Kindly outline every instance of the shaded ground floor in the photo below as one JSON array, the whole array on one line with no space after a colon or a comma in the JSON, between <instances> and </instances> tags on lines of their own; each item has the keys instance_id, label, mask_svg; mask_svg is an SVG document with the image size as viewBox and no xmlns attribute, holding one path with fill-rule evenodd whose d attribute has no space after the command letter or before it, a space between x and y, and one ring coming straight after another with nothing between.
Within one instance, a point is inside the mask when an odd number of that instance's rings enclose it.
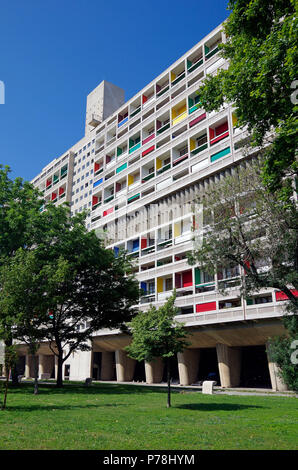
<instances>
[{"instance_id":1,"label":"shaded ground floor","mask_svg":"<svg viewBox=\"0 0 298 470\"><path fill-rule=\"evenodd\" d=\"M226 388L236 387L253 388L264 388L282 391L287 390L279 377L277 366L271 359L267 349L267 342L270 337L285 334L279 318L271 321L245 322L188 328L190 333L189 339L191 343L190 347L171 359L170 368L172 384L189 385L199 385L206 379L216 381L217 385ZM123 334L108 334L95 335L90 345L91 351L77 352L73 353L65 362L63 366L63 380L84 380L90 376L95 380L125 382L135 382L152 384L166 382L166 367L164 361L159 357L150 363L144 362L138 362L128 357L124 347L130 343L130 338ZM46 344L43 344L38 353L38 374L40 379L57 378L57 359ZM26 350L25 346L19 346L18 374L26 378L34 377L35 364L33 358Z\"/></svg>"}]
</instances>

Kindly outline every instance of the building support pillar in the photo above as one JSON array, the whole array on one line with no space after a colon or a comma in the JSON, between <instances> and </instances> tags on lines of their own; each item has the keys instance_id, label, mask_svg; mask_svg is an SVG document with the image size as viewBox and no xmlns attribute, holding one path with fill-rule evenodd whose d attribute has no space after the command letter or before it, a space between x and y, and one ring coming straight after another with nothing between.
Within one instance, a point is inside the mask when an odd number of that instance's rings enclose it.
<instances>
[{"instance_id":1,"label":"building support pillar","mask_svg":"<svg viewBox=\"0 0 298 470\"><path fill-rule=\"evenodd\" d=\"M114 376L113 370L114 352L103 351L102 353L101 366L101 373L100 380L107 381L113 380Z\"/></svg>"},{"instance_id":2,"label":"building support pillar","mask_svg":"<svg viewBox=\"0 0 298 470\"><path fill-rule=\"evenodd\" d=\"M228 346L224 344L218 343L216 347L218 362L219 374L220 376L221 386L225 388L232 387L236 387L240 385L241 361L241 348L233 348Z\"/></svg>"},{"instance_id":3,"label":"building support pillar","mask_svg":"<svg viewBox=\"0 0 298 470\"><path fill-rule=\"evenodd\" d=\"M135 368L136 360L129 358L126 352L122 350L117 350L115 355L116 361L116 371L117 381L120 382L128 382L133 380L134 372Z\"/></svg>"},{"instance_id":4,"label":"building support pillar","mask_svg":"<svg viewBox=\"0 0 298 470\"><path fill-rule=\"evenodd\" d=\"M58 358L55 354L54 356L55 372L55 378L57 381L58 375Z\"/></svg>"},{"instance_id":5,"label":"building support pillar","mask_svg":"<svg viewBox=\"0 0 298 470\"><path fill-rule=\"evenodd\" d=\"M185 349L182 353L178 353L178 367L179 373L180 385L191 385L196 381L198 373L199 363L199 359L200 349Z\"/></svg>"},{"instance_id":6,"label":"building support pillar","mask_svg":"<svg viewBox=\"0 0 298 470\"><path fill-rule=\"evenodd\" d=\"M146 383L150 384L155 383L160 383L162 380L163 375L164 365L162 358L155 358L154 360L150 362L151 363L145 361L145 369Z\"/></svg>"},{"instance_id":7,"label":"building support pillar","mask_svg":"<svg viewBox=\"0 0 298 470\"><path fill-rule=\"evenodd\" d=\"M280 370L276 363L272 360L270 352L270 347L268 343L267 342L266 347L267 355L270 378L271 382L272 390L277 391L287 391L288 389L286 385L283 381L280 375Z\"/></svg>"},{"instance_id":8,"label":"building support pillar","mask_svg":"<svg viewBox=\"0 0 298 470\"><path fill-rule=\"evenodd\" d=\"M37 355L39 356L39 366L38 375L40 379L42 375L43 374L45 373L45 355L41 354Z\"/></svg>"},{"instance_id":9,"label":"building support pillar","mask_svg":"<svg viewBox=\"0 0 298 470\"><path fill-rule=\"evenodd\" d=\"M30 378L30 356L27 354L26 353L25 360L25 377L26 379Z\"/></svg>"}]
</instances>

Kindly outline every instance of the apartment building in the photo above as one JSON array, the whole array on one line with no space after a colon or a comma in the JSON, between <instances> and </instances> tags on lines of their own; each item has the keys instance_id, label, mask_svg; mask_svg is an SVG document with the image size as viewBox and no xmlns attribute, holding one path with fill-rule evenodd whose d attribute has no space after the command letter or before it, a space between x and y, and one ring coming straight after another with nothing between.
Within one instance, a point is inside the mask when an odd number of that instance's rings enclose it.
<instances>
[{"instance_id":1,"label":"apartment building","mask_svg":"<svg viewBox=\"0 0 298 470\"><path fill-rule=\"evenodd\" d=\"M209 113L201 108L196 92L205 76L229 65L218 55L218 45L225 39L220 25L126 103L123 89L104 81L87 97L85 136L65 153L51 162L32 182L44 192L45 201L70 202L72 214L88 209L87 228L96 230L99 236L106 230L106 245L117 253L121 248L125 248L134 262L135 272L143 292L138 308L146 311L151 303L160 307L176 287L177 294L176 304L179 309L177 320L182 321L191 332L191 346L172 361L172 381L184 385L194 384L214 373L222 387L259 386L282 390L284 386L277 374L277 367L266 354L266 343L269 337L284 333L281 321L285 297L273 289L260 292L247 301L241 297L239 287L241 269L237 266L225 268L214 277L208 275L197 266L191 267L187 261L187 252L192 249L193 203L199 193L214 184L231 171L232 167L245 158L241 144L246 132L235 128L236 121L232 106L226 105L218 112ZM126 355L124 348L129 342L129 338L118 331L103 330L93 336L92 351L74 353L65 364L64 376L75 381L91 377L98 380L137 381L156 383L165 380L163 362L159 359L151 363L137 363ZM55 360L45 343L39 351L40 376L55 375ZM33 374L32 361L25 348L20 348L20 363L27 377ZM224 296L217 290L220 283L229 287L229 294Z\"/></svg>"}]
</instances>

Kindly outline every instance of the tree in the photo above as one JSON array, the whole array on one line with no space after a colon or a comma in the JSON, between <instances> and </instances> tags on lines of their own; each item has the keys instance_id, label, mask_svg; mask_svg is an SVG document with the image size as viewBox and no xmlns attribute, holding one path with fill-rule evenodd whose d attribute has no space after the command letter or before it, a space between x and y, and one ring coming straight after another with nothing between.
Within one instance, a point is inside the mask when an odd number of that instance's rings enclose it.
<instances>
[{"instance_id":1,"label":"tree","mask_svg":"<svg viewBox=\"0 0 298 470\"><path fill-rule=\"evenodd\" d=\"M221 55L229 61L229 69L221 70L214 76L208 75L198 94L203 108L207 111L219 110L226 101L234 105L239 127L247 127L250 137L250 147L266 147L266 157L262 173L263 180L272 192L278 192L283 199L288 200L292 194L292 179L297 173L297 100L293 99L293 88L297 88L298 38L298 26L297 3L293 0L230 0L229 5L231 13L224 25L227 42L221 45ZM285 185L285 178L289 179Z\"/></svg>"},{"instance_id":2,"label":"tree","mask_svg":"<svg viewBox=\"0 0 298 470\"><path fill-rule=\"evenodd\" d=\"M62 370L63 364L75 350L90 350L88 343L94 332L102 328L121 328L125 322L131 320L134 312L132 306L138 302L139 291L137 283L130 272L130 266L125 255L122 254L116 258L112 250L105 249L102 242L97 238L94 231L88 232L85 226L85 213L71 217L67 206L56 206L50 204L39 220L41 230L37 230L39 236L35 238L35 242L30 251L22 252L3 272L3 288L6 300L2 303L7 312L15 310L15 336L24 338L35 347L41 339L49 342L49 346L58 360L58 369L57 386L62 387ZM24 266L30 266L30 270L23 278Z\"/></svg>"},{"instance_id":3,"label":"tree","mask_svg":"<svg viewBox=\"0 0 298 470\"><path fill-rule=\"evenodd\" d=\"M288 339L272 341L272 355L275 343L276 347L275 359L279 353L280 359L276 361L280 366L285 365L283 347L288 344L287 349L289 353L291 342L298 339L298 298L295 292L298 288L298 240L297 236L298 224L296 201L294 197L286 202L280 198L278 194L270 191L264 185L262 177L262 161L255 160L234 168L232 174L223 178L211 187L209 191L201 194L197 201L203 205L204 220L202 230L195 238L194 249L189 259L191 264L199 263L202 269L211 274L222 272L223 268L234 269L234 273L238 274L238 281L240 289L244 298L248 298L253 294L264 288L275 288L284 293L288 299L283 320L284 325L288 332ZM232 285L227 281L218 281L219 290L224 292ZM288 366L293 374L294 369L290 362L291 353L287 355ZM297 368L290 386L297 381ZM240 273L235 272L240 265ZM286 384L290 383L285 376Z\"/></svg>"},{"instance_id":4,"label":"tree","mask_svg":"<svg viewBox=\"0 0 298 470\"><path fill-rule=\"evenodd\" d=\"M14 340L18 340L27 344L29 352L33 357L34 363L34 394L38 394L38 358L37 353L41 343L44 339L45 335L45 330L48 314L48 310L47 299L43 292L44 282L44 273L38 262L34 251L28 251L20 248L15 254L0 270L0 283L2 287L2 295L0 299L0 309L7 318L13 319L12 332Z\"/></svg>"},{"instance_id":5,"label":"tree","mask_svg":"<svg viewBox=\"0 0 298 470\"><path fill-rule=\"evenodd\" d=\"M189 334L185 329L183 324L174 320L175 315L177 315L178 310L174 305L176 297L176 290L173 294L162 307L158 308L151 306L148 311L139 313L128 325L132 335L132 341L130 345L125 348L129 356L139 361L144 360L150 362L156 358L160 357L165 359L167 368L167 386L168 390L167 401L167 407L171 407L170 362L170 358L183 351L190 343L185 339Z\"/></svg>"},{"instance_id":6,"label":"tree","mask_svg":"<svg viewBox=\"0 0 298 470\"><path fill-rule=\"evenodd\" d=\"M39 210L42 204L42 200L39 191L29 183L20 178L12 180L9 176L10 171L9 167L0 165L0 267L5 266L14 255L19 248L25 248L31 245L34 240L35 221L41 215ZM9 354L13 341L12 327L14 323L14 315L4 315L0 308L0 337L4 342L6 351L9 357L5 362L11 366L13 373L14 369L11 358L16 356ZM17 378L15 373L12 374L13 383L17 383ZM3 299L3 292L0 284L0 300ZM10 371L6 369L6 375Z\"/></svg>"}]
</instances>

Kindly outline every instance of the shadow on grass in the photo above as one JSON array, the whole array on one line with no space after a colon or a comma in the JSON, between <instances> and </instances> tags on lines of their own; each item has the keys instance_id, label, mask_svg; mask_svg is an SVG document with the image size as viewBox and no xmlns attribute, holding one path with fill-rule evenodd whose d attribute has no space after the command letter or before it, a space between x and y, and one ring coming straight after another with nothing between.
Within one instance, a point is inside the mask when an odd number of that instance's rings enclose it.
<instances>
[{"instance_id":1,"label":"shadow on grass","mask_svg":"<svg viewBox=\"0 0 298 470\"><path fill-rule=\"evenodd\" d=\"M116 408L125 406L126 407L130 405L126 404L104 404L98 403L100 404L96 404L68 405L56 405L58 404L46 405L34 404L25 406L23 405L19 405L10 406L8 404L5 411L12 412L24 412L45 411L52 411L69 410L82 409L93 408L91 409L100 408L112 407Z\"/></svg>"},{"instance_id":2,"label":"shadow on grass","mask_svg":"<svg viewBox=\"0 0 298 470\"><path fill-rule=\"evenodd\" d=\"M86 386L83 384L66 384L61 388L56 387L56 383L50 384L39 383L39 395L60 395L77 394L90 395L113 394L117 395L134 394L159 393L164 394L166 387L162 388L146 386L132 385L122 385L118 383L112 384L103 384L99 383ZM32 395L34 386L33 384L24 383L17 386L9 386L9 393L16 394ZM172 390L172 393L180 393L176 390Z\"/></svg>"},{"instance_id":3,"label":"shadow on grass","mask_svg":"<svg viewBox=\"0 0 298 470\"><path fill-rule=\"evenodd\" d=\"M179 408L192 411L238 411L246 409L255 409L259 408L263 409L265 408L264 406L252 405L235 404L227 403L197 403L193 404L190 404L176 405L175 408Z\"/></svg>"}]
</instances>

